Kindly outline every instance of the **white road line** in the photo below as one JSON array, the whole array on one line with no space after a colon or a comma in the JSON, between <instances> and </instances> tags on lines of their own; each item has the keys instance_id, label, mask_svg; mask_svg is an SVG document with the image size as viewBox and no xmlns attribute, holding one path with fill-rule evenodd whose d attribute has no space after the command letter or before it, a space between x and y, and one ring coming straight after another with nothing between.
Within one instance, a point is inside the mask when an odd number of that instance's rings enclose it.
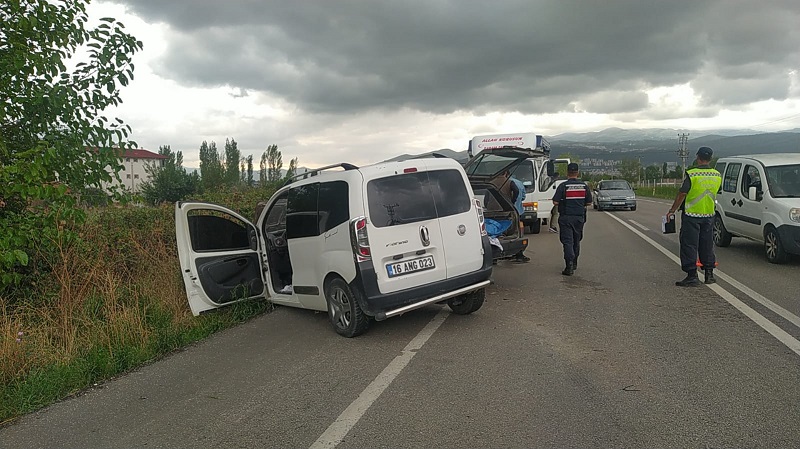
<instances>
[{"instance_id":1,"label":"white road line","mask_svg":"<svg viewBox=\"0 0 800 449\"><path fill-rule=\"evenodd\" d=\"M650 229L641 224L634 220L630 220L628 221L641 229L645 231L649 231Z\"/></svg>"},{"instance_id":2,"label":"white road line","mask_svg":"<svg viewBox=\"0 0 800 449\"><path fill-rule=\"evenodd\" d=\"M745 304L737 298L717 284L712 284L707 286L758 325L798 355L800 355L800 342L791 335ZM680 265L680 259L668 250L627 223L611 214L607 212L605 213L629 229L652 246L661 252L678 265ZM730 277L721 273L726 279L722 279L727 282ZM788 314L794 316L789 312L784 310Z\"/></svg>"},{"instance_id":3,"label":"white road line","mask_svg":"<svg viewBox=\"0 0 800 449\"><path fill-rule=\"evenodd\" d=\"M383 370L339 416L328 428L310 447L312 449L333 448L343 441L348 432L354 427L363 416L367 410L408 364L417 352L422 347L445 320L449 314L448 308L443 308L408 344L397 357L390 362Z\"/></svg>"},{"instance_id":4,"label":"white road line","mask_svg":"<svg viewBox=\"0 0 800 449\"><path fill-rule=\"evenodd\" d=\"M672 202L668 200L661 200L659 201L647 199L643 199L639 197L637 197L637 201L641 201L646 202L660 204L672 204Z\"/></svg>"}]
</instances>

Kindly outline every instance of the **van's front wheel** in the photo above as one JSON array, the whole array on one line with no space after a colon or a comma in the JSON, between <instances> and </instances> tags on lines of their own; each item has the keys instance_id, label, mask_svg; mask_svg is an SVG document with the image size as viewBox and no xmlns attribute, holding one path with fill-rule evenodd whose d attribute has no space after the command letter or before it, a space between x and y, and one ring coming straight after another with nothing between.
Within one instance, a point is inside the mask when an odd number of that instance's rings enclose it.
<instances>
[{"instance_id":1,"label":"van's front wheel","mask_svg":"<svg viewBox=\"0 0 800 449\"><path fill-rule=\"evenodd\" d=\"M325 295L328 308L328 315L331 323L338 334L349 338L357 336L366 331L369 325L369 318L360 307L352 291L347 283L340 278L335 278L327 284L325 291Z\"/></svg>"},{"instance_id":2,"label":"van's front wheel","mask_svg":"<svg viewBox=\"0 0 800 449\"><path fill-rule=\"evenodd\" d=\"M448 305L453 312L453 313L461 315L468 315L480 309L484 302L485 298L485 289L482 288L478 290L448 300Z\"/></svg>"},{"instance_id":3,"label":"van's front wheel","mask_svg":"<svg viewBox=\"0 0 800 449\"><path fill-rule=\"evenodd\" d=\"M777 231L773 226L769 226L765 232L765 249L767 260L771 263L778 264L782 264L787 262L789 258L789 254L784 249L783 244Z\"/></svg>"}]
</instances>

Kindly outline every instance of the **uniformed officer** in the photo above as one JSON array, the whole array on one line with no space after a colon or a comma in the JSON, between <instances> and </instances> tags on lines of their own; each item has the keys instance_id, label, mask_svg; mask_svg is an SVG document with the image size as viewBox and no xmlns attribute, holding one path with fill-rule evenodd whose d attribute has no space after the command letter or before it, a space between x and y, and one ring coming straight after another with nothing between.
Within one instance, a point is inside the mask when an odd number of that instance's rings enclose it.
<instances>
[{"instance_id":1,"label":"uniformed officer","mask_svg":"<svg viewBox=\"0 0 800 449\"><path fill-rule=\"evenodd\" d=\"M696 167L687 170L685 179L673 204L669 210L669 216L675 212L680 207L683 211L681 218L680 241L680 247L681 269L688 274L685 279L676 282L676 286L689 287L695 287L701 285L697 272L697 263L698 255L705 272L704 280L706 284L712 284L716 282L713 271L716 262L713 245L713 226L715 210L715 199L722 182L721 174L709 166L713 153L712 149L708 147L700 147L697 152Z\"/></svg>"},{"instance_id":2,"label":"uniformed officer","mask_svg":"<svg viewBox=\"0 0 800 449\"><path fill-rule=\"evenodd\" d=\"M565 264L565 268L562 272L563 275L571 276L577 268L577 262L580 252L580 242L583 236L583 230L586 218L586 207L592 204L592 198L590 189L584 182L579 180L579 168L577 163L570 163L567 167L568 180L559 185L553 198L553 202L558 208L559 216L558 220L559 228L559 237L563 247Z\"/></svg>"}]
</instances>

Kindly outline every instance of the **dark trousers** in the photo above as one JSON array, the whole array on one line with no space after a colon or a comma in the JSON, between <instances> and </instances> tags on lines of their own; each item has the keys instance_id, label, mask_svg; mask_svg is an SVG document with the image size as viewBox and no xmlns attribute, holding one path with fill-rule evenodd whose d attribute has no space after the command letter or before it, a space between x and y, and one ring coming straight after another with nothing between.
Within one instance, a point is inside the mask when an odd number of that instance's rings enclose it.
<instances>
[{"instance_id":1,"label":"dark trousers","mask_svg":"<svg viewBox=\"0 0 800 449\"><path fill-rule=\"evenodd\" d=\"M561 214L558 219L559 229L559 237L563 246L564 258L566 263L570 263L577 260L580 253L580 242L583 236L583 230L585 222L585 217L581 216L567 215Z\"/></svg>"},{"instance_id":2,"label":"dark trousers","mask_svg":"<svg viewBox=\"0 0 800 449\"><path fill-rule=\"evenodd\" d=\"M696 271L697 267L696 263L699 255L700 261L705 268L714 268L715 262L715 258L713 242L713 217L692 217L683 213L680 232L680 252L681 266L682 270L688 273Z\"/></svg>"}]
</instances>

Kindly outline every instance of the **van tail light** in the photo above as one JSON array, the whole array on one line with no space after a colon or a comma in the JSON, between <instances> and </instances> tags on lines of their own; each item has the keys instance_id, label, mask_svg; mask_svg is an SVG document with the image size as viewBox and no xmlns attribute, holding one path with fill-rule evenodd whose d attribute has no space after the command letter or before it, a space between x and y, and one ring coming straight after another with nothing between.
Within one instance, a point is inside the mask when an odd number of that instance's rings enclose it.
<instances>
[{"instance_id":1,"label":"van tail light","mask_svg":"<svg viewBox=\"0 0 800 449\"><path fill-rule=\"evenodd\" d=\"M418 171L417 168L406 168L402 171L405 173L413 173Z\"/></svg>"},{"instance_id":2,"label":"van tail light","mask_svg":"<svg viewBox=\"0 0 800 449\"><path fill-rule=\"evenodd\" d=\"M480 231L482 236L488 235L486 228L482 205L479 199L474 199L479 222Z\"/></svg>"},{"instance_id":3,"label":"van tail light","mask_svg":"<svg viewBox=\"0 0 800 449\"><path fill-rule=\"evenodd\" d=\"M356 260L358 262L366 261L371 259L371 254L367 230L367 219L364 217L359 217L351 220L351 242Z\"/></svg>"}]
</instances>

